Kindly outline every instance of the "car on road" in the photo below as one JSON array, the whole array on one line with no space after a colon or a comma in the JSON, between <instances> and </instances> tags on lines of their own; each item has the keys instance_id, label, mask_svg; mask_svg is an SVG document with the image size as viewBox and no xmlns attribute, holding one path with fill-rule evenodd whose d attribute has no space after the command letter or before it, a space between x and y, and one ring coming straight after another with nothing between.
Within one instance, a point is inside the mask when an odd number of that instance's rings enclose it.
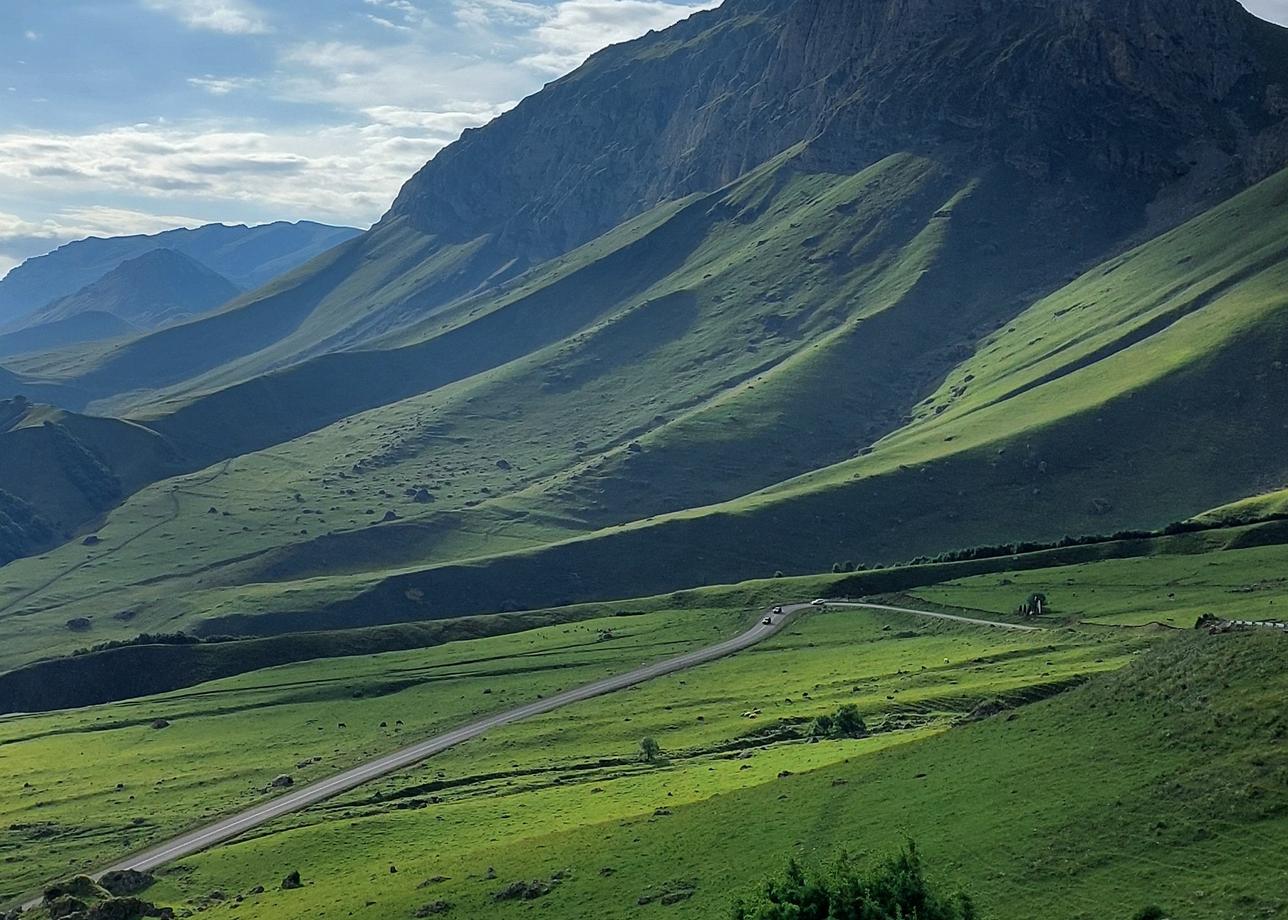
<instances>
[{"instance_id":1,"label":"car on road","mask_svg":"<svg viewBox=\"0 0 1288 920\"><path fill-rule=\"evenodd\" d=\"M816 598L810 603L814 606L820 606L818 607L826 606L827 602L826 599L820 598Z\"/></svg>"},{"instance_id":2,"label":"car on road","mask_svg":"<svg viewBox=\"0 0 1288 920\"><path fill-rule=\"evenodd\" d=\"M772 616L766 616L762 621L762 625L772 625L773 621Z\"/></svg>"},{"instance_id":3,"label":"car on road","mask_svg":"<svg viewBox=\"0 0 1288 920\"><path fill-rule=\"evenodd\" d=\"M772 615L783 615L783 607L780 605L774 607L772 611L771 610Z\"/></svg>"}]
</instances>

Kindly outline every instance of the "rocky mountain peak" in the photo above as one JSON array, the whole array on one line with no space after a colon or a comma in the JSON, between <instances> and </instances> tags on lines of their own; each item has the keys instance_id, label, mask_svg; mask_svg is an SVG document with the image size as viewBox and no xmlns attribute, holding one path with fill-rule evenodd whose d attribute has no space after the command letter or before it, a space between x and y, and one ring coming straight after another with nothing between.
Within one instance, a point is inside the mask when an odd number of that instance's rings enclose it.
<instances>
[{"instance_id":1,"label":"rocky mountain peak","mask_svg":"<svg viewBox=\"0 0 1288 920\"><path fill-rule=\"evenodd\" d=\"M969 165L1001 164L1042 180L1136 183L1143 203L1193 174L1185 199L1231 191L1283 165L1288 137L1283 125L1288 95L1288 31L1254 19L1234 0L733 0L669 29L601 52L576 71L444 150L405 186L390 214L451 241L490 235L518 267L564 252L661 201L718 187L792 146L809 142L815 155L834 168L857 168L894 152L913 151Z\"/></svg>"}]
</instances>

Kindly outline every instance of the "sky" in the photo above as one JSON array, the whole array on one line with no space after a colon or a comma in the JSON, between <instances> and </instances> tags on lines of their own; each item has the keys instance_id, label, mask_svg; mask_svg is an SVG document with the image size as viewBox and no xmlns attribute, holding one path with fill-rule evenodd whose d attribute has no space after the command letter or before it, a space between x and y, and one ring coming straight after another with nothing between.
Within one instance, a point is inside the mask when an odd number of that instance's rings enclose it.
<instances>
[{"instance_id":1,"label":"sky","mask_svg":"<svg viewBox=\"0 0 1288 920\"><path fill-rule=\"evenodd\" d=\"M668 25L720 0L0 0L0 277L21 260L83 236L143 233L212 222L245 223L306 219L364 227L380 218L405 180L464 129L485 123L603 47ZM1244 0L1260 16L1288 24L1288 0Z\"/></svg>"},{"instance_id":2,"label":"sky","mask_svg":"<svg viewBox=\"0 0 1288 920\"><path fill-rule=\"evenodd\" d=\"M0 0L0 277L21 260L82 236L139 233L212 222L245 223L306 219L364 227L378 219L410 176L464 129L487 122L604 46L667 26L719 0Z\"/></svg>"}]
</instances>

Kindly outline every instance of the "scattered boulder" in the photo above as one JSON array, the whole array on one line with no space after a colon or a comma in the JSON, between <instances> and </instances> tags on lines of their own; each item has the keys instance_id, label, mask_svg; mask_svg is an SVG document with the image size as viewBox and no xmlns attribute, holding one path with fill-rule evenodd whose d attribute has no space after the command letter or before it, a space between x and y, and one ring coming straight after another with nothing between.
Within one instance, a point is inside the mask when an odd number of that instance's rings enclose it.
<instances>
[{"instance_id":1,"label":"scattered boulder","mask_svg":"<svg viewBox=\"0 0 1288 920\"><path fill-rule=\"evenodd\" d=\"M394 510L386 511L382 519L382 522L391 522L399 519L398 515Z\"/></svg>"},{"instance_id":2,"label":"scattered boulder","mask_svg":"<svg viewBox=\"0 0 1288 920\"><path fill-rule=\"evenodd\" d=\"M414 502L424 504L430 503L434 501L434 497L426 488L420 488L414 492L413 499Z\"/></svg>"},{"instance_id":3,"label":"scattered boulder","mask_svg":"<svg viewBox=\"0 0 1288 920\"><path fill-rule=\"evenodd\" d=\"M108 897L109 893L102 887L88 876L81 875L47 887L42 894L46 903L52 902L64 897L72 897L82 899L100 899Z\"/></svg>"},{"instance_id":4,"label":"scattered boulder","mask_svg":"<svg viewBox=\"0 0 1288 920\"><path fill-rule=\"evenodd\" d=\"M294 786L294 780L292 776L287 774L283 774L276 777L272 780L271 785L274 788L288 788Z\"/></svg>"},{"instance_id":5,"label":"scattered boulder","mask_svg":"<svg viewBox=\"0 0 1288 920\"><path fill-rule=\"evenodd\" d=\"M1008 706L1001 700L994 698L980 703L960 720L964 722L974 722L990 718L1008 710Z\"/></svg>"},{"instance_id":6,"label":"scattered boulder","mask_svg":"<svg viewBox=\"0 0 1288 920\"><path fill-rule=\"evenodd\" d=\"M647 891L637 899L637 905L644 906L655 903L663 905L673 905L692 898L696 894L697 882L689 880L676 880L664 884L655 890Z\"/></svg>"},{"instance_id":7,"label":"scattered boulder","mask_svg":"<svg viewBox=\"0 0 1288 920\"><path fill-rule=\"evenodd\" d=\"M441 899L426 904L416 909L413 914L413 917L422 918L441 915L447 913L453 909L453 903Z\"/></svg>"},{"instance_id":8,"label":"scattered boulder","mask_svg":"<svg viewBox=\"0 0 1288 920\"><path fill-rule=\"evenodd\" d=\"M89 631L92 627L92 621L86 617L76 617L67 620L65 625L68 630L75 632L82 632Z\"/></svg>"},{"instance_id":9,"label":"scattered boulder","mask_svg":"<svg viewBox=\"0 0 1288 920\"><path fill-rule=\"evenodd\" d=\"M534 900L548 894L553 890L551 885L547 882L536 880L532 881L514 881L499 891L493 894L493 899L499 902L515 900Z\"/></svg>"},{"instance_id":10,"label":"scattered boulder","mask_svg":"<svg viewBox=\"0 0 1288 920\"><path fill-rule=\"evenodd\" d=\"M51 920L61 920L78 915L83 915L89 910L86 902L70 895L64 895L51 900L47 898L45 902L45 908Z\"/></svg>"},{"instance_id":11,"label":"scattered boulder","mask_svg":"<svg viewBox=\"0 0 1288 920\"><path fill-rule=\"evenodd\" d=\"M146 889L155 883L155 877L149 873L128 869L108 872L102 876L99 884L114 897L125 897L136 894Z\"/></svg>"},{"instance_id":12,"label":"scattered boulder","mask_svg":"<svg viewBox=\"0 0 1288 920\"><path fill-rule=\"evenodd\" d=\"M155 730L159 730L167 728L171 726L171 724L167 719L159 718L154 720L150 723L150 727Z\"/></svg>"},{"instance_id":13,"label":"scattered boulder","mask_svg":"<svg viewBox=\"0 0 1288 920\"><path fill-rule=\"evenodd\" d=\"M502 471L509 471L512 469L512 465L505 459L496 460L496 468Z\"/></svg>"},{"instance_id":14,"label":"scattered boulder","mask_svg":"<svg viewBox=\"0 0 1288 920\"><path fill-rule=\"evenodd\" d=\"M295 890L303 887L300 871L296 870L292 870L282 881L281 886L281 890Z\"/></svg>"},{"instance_id":15,"label":"scattered boulder","mask_svg":"<svg viewBox=\"0 0 1288 920\"><path fill-rule=\"evenodd\" d=\"M113 898L102 901L90 907L86 915L86 920L143 920L143 918L173 918L173 912L167 908L160 908L149 902L131 897L126 898Z\"/></svg>"},{"instance_id":16,"label":"scattered boulder","mask_svg":"<svg viewBox=\"0 0 1288 920\"><path fill-rule=\"evenodd\" d=\"M98 535L88 535L81 541L83 546L91 547L99 545L102 541Z\"/></svg>"}]
</instances>

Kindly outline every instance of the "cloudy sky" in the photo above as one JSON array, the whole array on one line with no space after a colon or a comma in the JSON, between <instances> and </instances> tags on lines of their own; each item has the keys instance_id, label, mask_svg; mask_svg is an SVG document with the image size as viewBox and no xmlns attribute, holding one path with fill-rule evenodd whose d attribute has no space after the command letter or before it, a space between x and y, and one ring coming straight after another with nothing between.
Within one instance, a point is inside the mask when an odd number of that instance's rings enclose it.
<instances>
[{"instance_id":1,"label":"cloudy sky","mask_svg":"<svg viewBox=\"0 0 1288 920\"><path fill-rule=\"evenodd\" d=\"M251 223L305 218L365 227L382 215L405 180L464 128L484 123L603 46L666 26L717 0L0 0L0 277L21 259L85 235L135 233L214 221Z\"/></svg>"},{"instance_id":2,"label":"cloudy sky","mask_svg":"<svg viewBox=\"0 0 1288 920\"><path fill-rule=\"evenodd\" d=\"M466 127L483 123L605 45L665 26L719 0L0 0L0 276L20 260L77 237L144 232L214 221L247 223L304 218L363 226L379 218L405 179ZM1288 23L1288 0L1246 0L1258 14Z\"/></svg>"}]
</instances>

